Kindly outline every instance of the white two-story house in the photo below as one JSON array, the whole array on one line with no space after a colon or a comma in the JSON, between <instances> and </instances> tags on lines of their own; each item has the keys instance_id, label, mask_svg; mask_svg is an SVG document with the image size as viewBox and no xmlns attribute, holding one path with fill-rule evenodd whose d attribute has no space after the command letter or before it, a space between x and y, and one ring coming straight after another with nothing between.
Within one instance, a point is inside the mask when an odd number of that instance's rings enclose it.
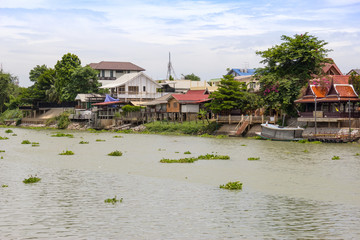
<instances>
[{"instance_id":1,"label":"white two-story house","mask_svg":"<svg viewBox=\"0 0 360 240\"><path fill-rule=\"evenodd\" d=\"M116 62L106 61L102 61L98 63L91 63L88 65L94 69L99 71L99 81L103 86L112 82L120 77L125 74L132 73L138 73L146 70L132 63L128 62Z\"/></svg>"},{"instance_id":2,"label":"white two-story house","mask_svg":"<svg viewBox=\"0 0 360 240\"><path fill-rule=\"evenodd\" d=\"M151 78L142 72L134 72L132 73L128 73L121 76L115 80L103 85L101 88L108 89L110 90L110 95L122 101L136 101L140 102L149 101L160 97L166 94L158 90L162 88L162 86L156 82Z\"/></svg>"}]
</instances>

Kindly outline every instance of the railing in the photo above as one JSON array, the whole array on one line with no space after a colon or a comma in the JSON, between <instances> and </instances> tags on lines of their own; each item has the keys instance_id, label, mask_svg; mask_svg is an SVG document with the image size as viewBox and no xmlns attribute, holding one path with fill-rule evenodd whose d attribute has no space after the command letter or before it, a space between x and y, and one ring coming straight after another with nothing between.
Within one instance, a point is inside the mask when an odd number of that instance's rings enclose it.
<instances>
[{"instance_id":1,"label":"railing","mask_svg":"<svg viewBox=\"0 0 360 240\"><path fill-rule=\"evenodd\" d=\"M99 77L99 80L116 80L116 77Z\"/></svg>"},{"instance_id":2,"label":"railing","mask_svg":"<svg viewBox=\"0 0 360 240\"><path fill-rule=\"evenodd\" d=\"M349 113L347 112L323 112L323 117L326 118L349 118ZM314 116L313 112L301 112L300 115L301 117L306 118L314 118ZM351 112L350 115L351 118L359 118L360 116L360 112Z\"/></svg>"}]
</instances>

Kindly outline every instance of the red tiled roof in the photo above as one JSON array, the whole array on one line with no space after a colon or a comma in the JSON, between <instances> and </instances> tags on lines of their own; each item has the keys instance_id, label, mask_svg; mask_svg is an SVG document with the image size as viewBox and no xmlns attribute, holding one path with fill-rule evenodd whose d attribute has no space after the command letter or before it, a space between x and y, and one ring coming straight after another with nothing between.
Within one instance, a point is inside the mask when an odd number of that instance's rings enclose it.
<instances>
[{"instance_id":1,"label":"red tiled roof","mask_svg":"<svg viewBox=\"0 0 360 240\"><path fill-rule=\"evenodd\" d=\"M357 98L358 97L356 93L355 92L355 91L351 85L336 85L338 84L334 85L335 88L338 93L339 97L351 97L349 98L353 97Z\"/></svg>"},{"instance_id":2,"label":"red tiled roof","mask_svg":"<svg viewBox=\"0 0 360 240\"><path fill-rule=\"evenodd\" d=\"M188 94L196 94L201 95L199 94L204 95L206 91L206 90L189 90L185 93Z\"/></svg>"},{"instance_id":3,"label":"red tiled roof","mask_svg":"<svg viewBox=\"0 0 360 240\"><path fill-rule=\"evenodd\" d=\"M125 70L140 71L144 71L146 70L130 62L116 62L106 61L102 61L98 63L90 63L89 66L97 70Z\"/></svg>"},{"instance_id":4,"label":"red tiled roof","mask_svg":"<svg viewBox=\"0 0 360 240\"><path fill-rule=\"evenodd\" d=\"M336 84L349 84L349 77L351 76L347 75L332 75L331 78L333 79L333 83Z\"/></svg>"},{"instance_id":5,"label":"red tiled roof","mask_svg":"<svg viewBox=\"0 0 360 240\"><path fill-rule=\"evenodd\" d=\"M209 94L204 94L194 93L195 92L188 94L172 94L172 95L176 100L184 102L199 102L207 101L209 96ZM200 91L203 92L203 90Z\"/></svg>"},{"instance_id":6,"label":"red tiled roof","mask_svg":"<svg viewBox=\"0 0 360 240\"><path fill-rule=\"evenodd\" d=\"M330 59L331 63L324 63L324 66L322 68L324 73L327 73L332 67L336 70L335 71L339 73L338 75L342 75L342 73L333 60L333 59L330 58L329 61Z\"/></svg>"}]
</instances>

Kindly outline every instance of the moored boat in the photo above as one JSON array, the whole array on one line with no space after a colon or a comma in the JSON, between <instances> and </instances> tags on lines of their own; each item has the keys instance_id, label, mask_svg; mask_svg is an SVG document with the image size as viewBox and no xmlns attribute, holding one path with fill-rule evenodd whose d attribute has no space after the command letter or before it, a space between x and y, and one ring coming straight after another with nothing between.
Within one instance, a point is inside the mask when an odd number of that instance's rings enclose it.
<instances>
[{"instance_id":1,"label":"moored boat","mask_svg":"<svg viewBox=\"0 0 360 240\"><path fill-rule=\"evenodd\" d=\"M303 128L297 127L282 127L277 125L271 124L265 123L267 124L261 124L261 129L262 129L261 133L255 133L259 136L265 139L268 139L280 141L297 141L302 139L302 134L304 130Z\"/></svg>"}]
</instances>

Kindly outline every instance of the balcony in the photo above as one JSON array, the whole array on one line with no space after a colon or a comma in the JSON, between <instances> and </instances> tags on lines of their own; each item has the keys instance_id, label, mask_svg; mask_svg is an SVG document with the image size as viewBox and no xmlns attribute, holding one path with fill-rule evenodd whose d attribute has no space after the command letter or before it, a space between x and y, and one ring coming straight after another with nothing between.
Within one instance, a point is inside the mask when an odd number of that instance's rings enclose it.
<instances>
[{"instance_id":1,"label":"balcony","mask_svg":"<svg viewBox=\"0 0 360 240\"><path fill-rule=\"evenodd\" d=\"M116 80L116 77L99 77L99 80Z\"/></svg>"}]
</instances>

